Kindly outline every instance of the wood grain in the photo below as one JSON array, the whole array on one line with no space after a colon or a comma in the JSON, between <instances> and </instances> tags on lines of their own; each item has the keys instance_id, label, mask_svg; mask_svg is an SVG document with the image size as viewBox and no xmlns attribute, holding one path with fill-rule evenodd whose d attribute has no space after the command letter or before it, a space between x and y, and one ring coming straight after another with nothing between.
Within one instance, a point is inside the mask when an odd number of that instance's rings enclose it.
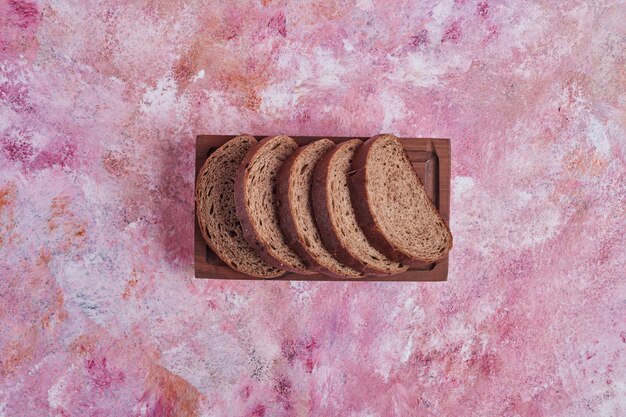
<instances>
[{"instance_id":1,"label":"wood grain","mask_svg":"<svg viewBox=\"0 0 626 417\"><path fill-rule=\"evenodd\" d=\"M415 138L400 138L403 144L415 170L425 186L428 193L444 220L449 224L450 208L450 194L451 152L449 139ZM340 280L319 274L311 275L302 275L290 273L271 280L294 281L446 281L448 272L448 256L420 269L413 268L403 273L387 277L375 276L353 279ZM201 278L245 280L260 280L233 270L224 264L208 247L202 237L197 220L195 220L194 245L194 254L195 276ZM199 135L196 139L196 177L209 154L236 135ZM300 146L325 137L292 136ZM354 138L352 137L326 137L337 143ZM259 140L266 136L254 136ZM369 138L358 138L364 140Z\"/></svg>"}]
</instances>

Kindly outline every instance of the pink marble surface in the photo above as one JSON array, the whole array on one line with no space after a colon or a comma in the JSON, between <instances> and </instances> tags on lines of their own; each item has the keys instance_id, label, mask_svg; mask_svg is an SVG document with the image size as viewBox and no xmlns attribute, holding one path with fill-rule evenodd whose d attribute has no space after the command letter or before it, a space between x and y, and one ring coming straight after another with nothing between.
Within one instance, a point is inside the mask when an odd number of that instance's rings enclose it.
<instances>
[{"instance_id":1,"label":"pink marble surface","mask_svg":"<svg viewBox=\"0 0 626 417\"><path fill-rule=\"evenodd\" d=\"M0 416L623 416L626 412L626 236L626 4L616 1L374 1L229 2L167 1L0 1ZM385 131L405 136L451 137L453 150L451 226L455 240L448 283L357 283L224 282L193 279L192 259L194 134L234 134L369 135Z\"/></svg>"}]
</instances>

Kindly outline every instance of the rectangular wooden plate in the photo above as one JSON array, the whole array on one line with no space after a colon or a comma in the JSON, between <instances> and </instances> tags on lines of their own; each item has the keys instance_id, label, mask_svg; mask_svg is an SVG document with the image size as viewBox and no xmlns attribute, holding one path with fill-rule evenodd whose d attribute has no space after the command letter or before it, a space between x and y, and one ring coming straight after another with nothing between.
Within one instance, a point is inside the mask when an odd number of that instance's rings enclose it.
<instances>
[{"instance_id":1,"label":"rectangular wooden plate","mask_svg":"<svg viewBox=\"0 0 626 417\"><path fill-rule=\"evenodd\" d=\"M417 173L424 184L429 195L445 221L449 224L451 152L449 139L411 138L401 138L402 142ZM223 263L211 250L205 243L196 218L194 235L195 241L194 247L195 257L195 277L202 278L248 280L259 280L233 270ZM345 279L351 281L446 281L448 271L448 256L436 262L419 269L414 268L403 273L387 277L370 276L359 279ZM196 141L196 177L202 166L211 152L236 135L198 135ZM337 281L337 279L318 274L312 275L302 275L289 273L271 280L296 281ZM303 145L324 137L292 136L298 144ZM352 137L325 137L337 143L354 138ZM255 136L259 140L266 136ZM369 138L358 138L364 140Z\"/></svg>"}]
</instances>

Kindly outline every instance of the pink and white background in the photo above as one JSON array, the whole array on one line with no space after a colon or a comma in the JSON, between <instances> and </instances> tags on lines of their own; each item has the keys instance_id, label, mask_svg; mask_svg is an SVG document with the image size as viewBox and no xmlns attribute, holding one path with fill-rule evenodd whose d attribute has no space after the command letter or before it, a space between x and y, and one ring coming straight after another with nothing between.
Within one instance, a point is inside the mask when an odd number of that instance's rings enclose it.
<instances>
[{"instance_id":1,"label":"pink and white background","mask_svg":"<svg viewBox=\"0 0 626 417\"><path fill-rule=\"evenodd\" d=\"M0 416L624 416L626 411L626 4L622 1L309 1L44 1L0 0ZM448 283L345 283L233 282L194 279L192 266L194 138L198 133L233 134L237 133L365 136L387 131L402 136L450 137L453 151L451 225L455 240Z\"/></svg>"}]
</instances>

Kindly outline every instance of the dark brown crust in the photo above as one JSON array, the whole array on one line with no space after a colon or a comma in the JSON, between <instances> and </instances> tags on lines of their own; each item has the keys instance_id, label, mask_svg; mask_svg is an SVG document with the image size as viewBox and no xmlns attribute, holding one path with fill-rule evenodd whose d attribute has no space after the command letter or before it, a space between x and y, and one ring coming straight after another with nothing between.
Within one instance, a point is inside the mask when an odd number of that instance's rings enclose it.
<instances>
[{"instance_id":1,"label":"dark brown crust","mask_svg":"<svg viewBox=\"0 0 626 417\"><path fill-rule=\"evenodd\" d=\"M295 213L290 204L289 197L289 191L291 170L298 157L306 148L306 146L301 147L288 158L280 169L277 179L277 194L279 215L279 222L288 244L294 251L298 255L304 260L308 267L325 275L340 279L350 279L354 277L338 274L319 264L315 257L311 256L310 252L306 248L301 238L297 232ZM316 186L314 181L312 189L313 191L313 204L315 207L315 194ZM336 148L332 148L328 153L333 152ZM319 224L316 223L319 231ZM329 250L333 255L333 251Z\"/></svg>"},{"instance_id":2,"label":"dark brown crust","mask_svg":"<svg viewBox=\"0 0 626 417\"><path fill-rule=\"evenodd\" d=\"M352 165L352 168L355 172L348 180L351 198L356 217L369 242L382 253L393 261L406 263L412 266L425 266L437 260L426 260L416 259L397 249L386 239L371 213L368 202L370 201L368 196L366 175L368 155L373 145L377 139L385 135L377 135L365 141L363 145L356 150ZM438 212L429 198L428 202L437 214ZM412 171L420 185L421 181L413 169ZM444 255L448 252L452 244L452 240ZM443 223L449 231L449 228L445 221Z\"/></svg>"},{"instance_id":3,"label":"dark brown crust","mask_svg":"<svg viewBox=\"0 0 626 417\"><path fill-rule=\"evenodd\" d=\"M294 273L310 275L315 271L301 270L285 264L271 255L267 249L267 244L258 234L252 222L250 213L245 202L245 196L247 192L244 185L249 174L246 169L258 152L267 143L274 137L267 137L260 141L249 150L238 169L235 179L235 203L237 216L241 224L244 237L249 244L255 249L261 258L274 267L286 270Z\"/></svg>"},{"instance_id":4,"label":"dark brown crust","mask_svg":"<svg viewBox=\"0 0 626 417\"><path fill-rule=\"evenodd\" d=\"M363 142L355 138L354 140L343 142L335 147L325 154L315 167L313 177L312 198L313 210L315 215L316 223L324 244L334 257L344 264L363 273L375 275L390 275L395 273L369 267L353 256L337 238L338 232L332 224L330 212L330 199L326 188L329 172L329 167L332 160L341 147L354 141Z\"/></svg>"}]
</instances>

